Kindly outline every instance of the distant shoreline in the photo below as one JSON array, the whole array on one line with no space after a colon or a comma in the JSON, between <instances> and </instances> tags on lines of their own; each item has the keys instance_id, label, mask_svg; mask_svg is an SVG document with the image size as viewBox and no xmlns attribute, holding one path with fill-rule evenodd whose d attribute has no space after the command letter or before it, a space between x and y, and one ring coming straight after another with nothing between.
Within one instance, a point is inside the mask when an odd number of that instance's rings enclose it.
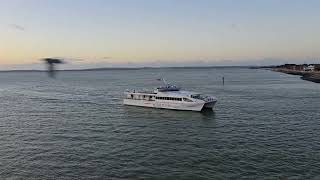
<instances>
[{"instance_id":1,"label":"distant shoreline","mask_svg":"<svg viewBox=\"0 0 320 180\"><path fill-rule=\"evenodd\" d=\"M96 68L78 69L67 69L55 70L58 71L98 71L117 70L132 70L151 69L202 69L221 68L247 68L258 69L261 67L257 66L184 66L186 67L183 66L179 67L114 67L100 68ZM21 70L17 69L19 70L0 70L0 74L2 72L46 72L46 70Z\"/></svg>"},{"instance_id":2,"label":"distant shoreline","mask_svg":"<svg viewBox=\"0 0 320 180\"><path fill-rule=\"evenodd\" d=\"M301 76L301 79L317 83L320 83L320 72L317 71L315 72L306 71L294 70L283 68L272 68L272 71L284 73L293 75L297 75Z\"/></svg>"}]
</instances>

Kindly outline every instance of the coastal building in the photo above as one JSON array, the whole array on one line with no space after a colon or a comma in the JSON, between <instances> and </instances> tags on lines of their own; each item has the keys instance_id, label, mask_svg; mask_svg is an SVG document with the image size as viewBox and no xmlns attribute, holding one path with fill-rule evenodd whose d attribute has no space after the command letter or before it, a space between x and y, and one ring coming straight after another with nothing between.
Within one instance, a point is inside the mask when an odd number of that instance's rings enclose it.
<instances>
[{"instance_id":1,"label":"coastal building","mask_svg":"<svg viewBox=\"0 0 320 180\"><path fill-rule=\"evenodd\" d=\"M320 71L320 64L286 64L278 66L275 68L285 69L283 70L299 71Z\"/></svg>"},{"instance_id":2,"label":"coastal building","mask_svg":"<svg viewBox=\"0 0 320 180\"><path fill-rule=\"evenodd\" d=\"M307 65L303 67L303 70L306 71L314 71L315 70L315 66L313 65Z\"/></svg>"}]
</instances>

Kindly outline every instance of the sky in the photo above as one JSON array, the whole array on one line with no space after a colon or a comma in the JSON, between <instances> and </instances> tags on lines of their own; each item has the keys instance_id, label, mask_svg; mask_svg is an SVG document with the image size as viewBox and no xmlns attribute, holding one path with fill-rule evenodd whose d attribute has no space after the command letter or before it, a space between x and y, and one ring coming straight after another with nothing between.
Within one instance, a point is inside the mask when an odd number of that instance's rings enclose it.
<instances>
[{"instance_id":1,"label":"sky","mask_svg":"<svg viewBox=\"0 0 320 180\"><path fill-rule=\"evenodd\" d=\"M13 68L27 68L38 67L40 63L39 59L47 57L58 57L67 59L67 68L144 66L177 66L200 65L261 65L285 63L320 63L320 45L320 1L316 0L263 0L259 1L249 0L76 0L0 0L0 69Z\"/></svg>"}]
</instances>

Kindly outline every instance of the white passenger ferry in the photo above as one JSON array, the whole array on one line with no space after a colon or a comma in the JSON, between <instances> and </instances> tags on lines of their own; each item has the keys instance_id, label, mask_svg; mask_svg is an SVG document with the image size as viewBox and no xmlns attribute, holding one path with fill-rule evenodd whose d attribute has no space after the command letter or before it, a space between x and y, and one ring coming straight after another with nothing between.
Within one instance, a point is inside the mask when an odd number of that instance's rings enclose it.
<instances>
[{"instance_id":1,"label":"white passenger ferry","mask_svg":"<svg viewBox=\"0 0 320 180\"><path fill-rule=\"evenodd\" d=\"M215 97L206 96L202 96L201 94L193 92L181 90L180 88L175 85L168 84L164 79L160 79L164 82L164 86L159 87L152 91L138 91L134 90L125 92L125 98L123 102L126 105L138 106L169 109L181 110L200 111L206 108L213 109L217 101Z\"/></svg>"}]
</instances>

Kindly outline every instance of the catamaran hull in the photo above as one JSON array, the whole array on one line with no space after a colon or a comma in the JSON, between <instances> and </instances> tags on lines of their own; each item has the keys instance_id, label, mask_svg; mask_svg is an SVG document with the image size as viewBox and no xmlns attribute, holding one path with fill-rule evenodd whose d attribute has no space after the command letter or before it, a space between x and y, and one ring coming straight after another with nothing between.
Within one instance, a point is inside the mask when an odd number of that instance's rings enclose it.
<instances>
[{"instance_id":1,"label":"catamaran hull","mask_svg":"<svg viewBox=\"0 0 320 180\"><path fill-rule=\"evenodd\" d=\"M178 103L169 102L171 103L165 102L153 101L143 100L125 99L124 99L123 103L126 105L136 106L145 107L157 108L166 109L178 110L195 111L201 111L204 107L207 104L207 107L205 108L213 108L215 104L215 102L213 103L190 103L191 102L186 103L182 103L176 102Z\"/></svg>"},{"instance_id":2,"label":"catamaran hull","mask_svg":"<svg viewBox=\"0 0 320 180\"><path fill-rule=\"evenodd\" d=\"M211 101L213 102L208 102L204 104L203 108L208 109L213 109L217 101Z\"/></svg>"}]
</instances>

